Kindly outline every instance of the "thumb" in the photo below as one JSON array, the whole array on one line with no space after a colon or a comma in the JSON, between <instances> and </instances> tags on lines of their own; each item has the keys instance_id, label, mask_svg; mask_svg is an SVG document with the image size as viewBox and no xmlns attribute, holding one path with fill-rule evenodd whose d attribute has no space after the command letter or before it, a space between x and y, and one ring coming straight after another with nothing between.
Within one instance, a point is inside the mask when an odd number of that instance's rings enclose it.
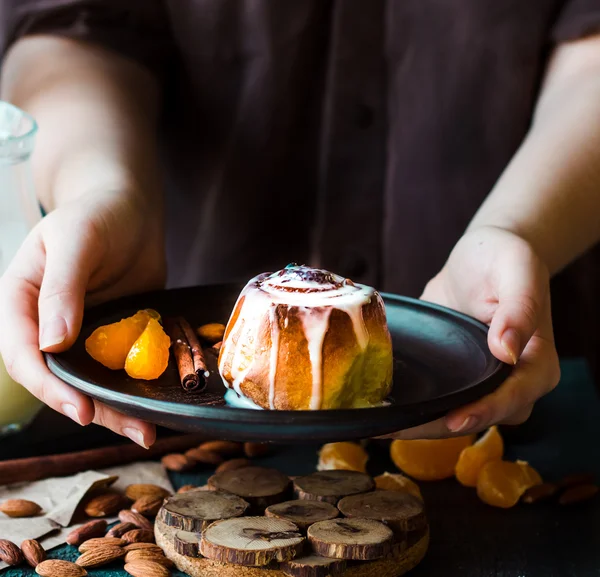
<instances>
[{"instance_id":1,"label":"thumb","mask_svg":"<svg viewBox=\"0 0 600 577\"><path fill-rule=\"evenodd\" d=\"M38 301L39 327L39 349L49 352L58 352L68 349L78 336L82 321L85 293L90 275L91 255L86 242L77 236L71 237L65 234L46 243L46 257L45 268Z\"/></svg>"},{"instance_id":2,"label":"thumb","mask_svg":"<svg viewBox=\"0 0 600 577\"><path fill-rule=\"evenodd\" d=\"M531 258L525 259L520 262L509 262L498 271L502 277L498 290L498 305L492 319L488 335L488 344L492 353L499 359L507 363L516 364L527 344L538 328L542 317L549 290L549 276L546 267L532 254Z\"/></svg>"}]
</instances>

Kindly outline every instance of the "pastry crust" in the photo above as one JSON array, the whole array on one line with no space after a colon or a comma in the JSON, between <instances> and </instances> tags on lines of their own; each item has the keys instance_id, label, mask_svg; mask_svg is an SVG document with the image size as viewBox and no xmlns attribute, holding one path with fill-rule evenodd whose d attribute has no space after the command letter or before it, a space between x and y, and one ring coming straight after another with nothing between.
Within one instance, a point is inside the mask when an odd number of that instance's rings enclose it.
<instances>
[{"instance_id":1,"label":"pastry crust","mask_svg":"<svg viewBox=\"0 0 600 577\"><path fill-rule=\"evenodd\" d=\"M227 327L219 358L219 370L227 387L264 409L289 410L309 410L365 407L380 404L390 392L392 377L392 347L382 298L375 290L322 270L293 266L273 274L265 273L251 280L242 291Z\"/></svg>"}]
</instances>

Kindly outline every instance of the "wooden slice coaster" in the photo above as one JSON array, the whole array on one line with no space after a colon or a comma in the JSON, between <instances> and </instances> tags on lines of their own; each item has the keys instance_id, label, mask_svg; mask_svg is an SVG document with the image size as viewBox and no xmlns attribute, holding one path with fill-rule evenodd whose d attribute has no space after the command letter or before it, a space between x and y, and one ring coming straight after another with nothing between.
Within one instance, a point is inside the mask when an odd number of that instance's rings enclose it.
<instances>
[{"instance_id":1,"label":"wooden slice coaster","mask_svg":"<svg viewBox=\"0 0 600 577\"><path fill-rule=\"evenodd\" d=\"M427 526L427 520L422 501L410 494L396 491L378 490L369 493L345 497L339 501L338 508L345 517L352 518L365 518L384 522L395 532L403 535L412 531L418 531Z\"/></svg>"},{"instance_id":2,"label":"wooden slice coaster","mask_svg":"<svg viewBox=\"0 0 600 577\"><path fill-rule=\"evenodd\" d=\"M197 490L184 493L176 494L167 499L159 513L161 519L168 525L185 531L196 532L201 532L214 521L242 516L249 509L249 504L241 498L235 495L219 491L203 491Z\"/></svg>"},{"instance_id":3,"label":"wooden slice coaster","mask_svg":"<svg viewBox=\"0 0 600 577\"><path fill-rule=\"evenodd\" d=\"M313 524L308 530L307 535L313 550L316 554L326 557L350 560L371 560L383 558L392 551L393 534L392 530L381 522L368 519L334 519Z\"/></svg>"},{"instance_id":4,"label":"wooden slice coaster","mask_svg":"<svg viewBox=\"0 0 600 577\"><path fill-rule=\"evenodd\" d=\"M335 505L342 498L351 495L365 493L373 490L375 486L373 479L366 474L353 471L335 470L317 472L306 476L296 478L294 481L294 490L298 499L302 499L322 501Z\"/></svg>"},{"instance_id":5,"label":"wooden slice coaster","mask_svg":"<svg viewBox=\"0 0 600 577\"><path fill-rule=\"evenodd\" d=\"M230 564L224 564L207 558L195 558L182 555L176 552L174 546L175 533L179 530L168 526L158 518L155 527L156 542L164 552L167 557L173 561L178 569L192 577L288 577L290 573L284 573L283 566L252 567ZM405 543L395 545L389 555L376 561L350 562L345 570L334 577L346 577L400 577L420 563L428 548L429 540L429 531L425 530L418 540L407 547ZM317 573L307 573L305 577L322 577ZM299 563L302 559L298 557L294 560Z\"/></svg>"},{"instance_id":6,"label":"wooden slice coaster","mask_svg":"<svg viewBox=\"0 0 600 577\"><path fill-rule=\"evenodd\" d=\"M208 481L208 486L213 489L225 491L241 497L251 505L254 512L261 512L270 505L282 502L288 498L291 482L289 478L277 470L258 467L246 467L241 469L225 471L213 475Z\"/></svg>"},{"instance_id":7,"label":"wooden slice coaster","mask_svg":"<svg viewBox=\"0 0 600 577\"><path fill-rule=\"evenodd\" d=\"M301 557L281 564L280 568L283 573L291 577L335 577L342 574L346 567L346 560L321 557L316 555L310 555L305 557Z\"/></svg>"},{"instance_id":8,"label":"wooden slice coaster","mask_svg":"<svg viewBox=\"0 0 600 577\"><path fill-rule=\"evenodd\" d=\"M302 550L305 539L294 524L286 520L264 517L243 517L218 521L209 526L202 535L200 543L200 553L205 557L224 563L229 563L246 566L264 566L269 564L273 561L281 562L290 560L297 556Z\"/></svg>"},{"instance_id":9,"label":"wooden slice coaster","mask_svg":"<svg viewBox=\"0 0 600 577\"><path fill-rule=\"evenodd\" d=\"M305 500L292 500L270 506L265 511L266 517L273 517L288 520L295 524L301 531L306 532L309 526L317 522L336 518L339 514L339 510L331 504L324 502Z\"/></svg>"},{"instance_id":10,"label":"wooden slice coaster","mask_svg":"<svg viewBox=\"0 0 600 577\"><path fill-rule=\"evenodd\" d=\"M173 543L175 551L180 554L188 557L192 557L196 558L201 556L199 552L199 546L201 535L201 533L197 533L179 530L175 533Z\"/></svg>"}]
</instances>

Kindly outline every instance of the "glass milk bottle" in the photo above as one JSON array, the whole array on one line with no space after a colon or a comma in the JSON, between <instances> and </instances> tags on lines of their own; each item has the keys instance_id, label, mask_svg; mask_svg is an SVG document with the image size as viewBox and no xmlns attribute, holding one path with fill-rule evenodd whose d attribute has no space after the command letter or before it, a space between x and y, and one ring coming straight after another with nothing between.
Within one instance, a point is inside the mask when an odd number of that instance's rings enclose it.
<instances>
[{"instance_id":1,"label":"glass milk bottle","mask_svg":"<svg viewBox=\"0 0 600 577\"><path fill-rule=\"evenodd\" d=\"M30 163L30 156L33 150L37 125L33 118L19 109L5 102L0 101L0 276L4 273L10 262L30 230L41 218L41 211L35 196ZM30 422L43 405L25 389L12 380L7 373L3 362L0 357L0 437L20 430Z\"/></svg>"}]
</instances>

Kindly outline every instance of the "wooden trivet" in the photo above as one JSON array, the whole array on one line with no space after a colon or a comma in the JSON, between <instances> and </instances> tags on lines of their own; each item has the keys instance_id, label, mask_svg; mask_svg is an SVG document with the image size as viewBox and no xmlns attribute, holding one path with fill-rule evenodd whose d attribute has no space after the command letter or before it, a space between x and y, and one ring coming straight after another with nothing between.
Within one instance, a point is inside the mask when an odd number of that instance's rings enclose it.
<instances>
[{"instance_id":1,"label":"wooden trivet","mask_svg":"<svg viewBox=\"0 0 600 577\"><path fill-rule=\"evenodd\" d=\"M166 501L155 523L156 542L180 570L195 577L399 577L417 565L425 555L429 542L429 529L421 500L409 495L385 491L367 491L363 500L357 496L341 504L339 516L335 516L335 507L321 503L315 508L303 506L310 500L288 500L294 496L282 489L281 473L272 470L252 468L246 476L240 469L234 483L228 485L228 490L238 497L249 496L254 505L241 515L243 507L232 508L223 498L224 488L222 483L209 482L209 486L218 486L218 491L191 491L181 495L175 495ZM257 502L251 497L260 497L260 503L270 503L270 512L257 511ZM210 494L215 494L214 507L210 502ZM316 552L329 554L330 558L319 556ZM177 510L176 516L168 512ZM199 503L194 503L195 493Z\"/></svg>"}]
</instances>

